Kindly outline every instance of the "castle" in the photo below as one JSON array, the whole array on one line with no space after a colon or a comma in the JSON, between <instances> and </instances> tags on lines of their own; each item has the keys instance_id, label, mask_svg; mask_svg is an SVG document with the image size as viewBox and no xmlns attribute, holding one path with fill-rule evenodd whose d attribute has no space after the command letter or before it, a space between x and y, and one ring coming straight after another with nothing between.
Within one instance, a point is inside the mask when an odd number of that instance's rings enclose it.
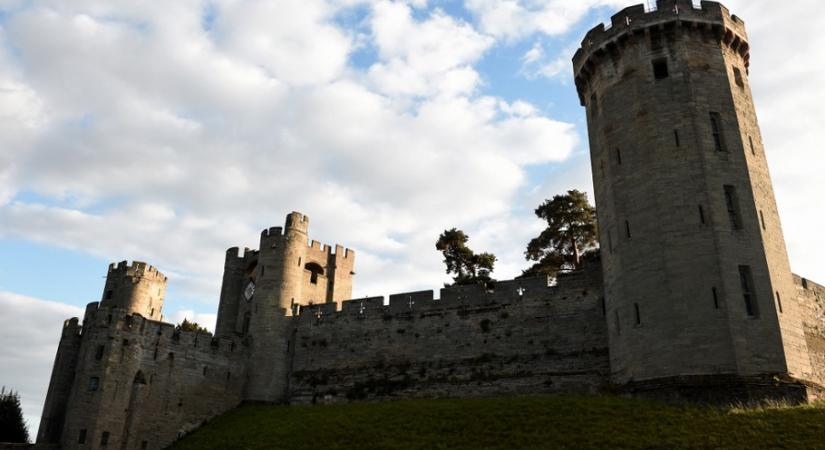
<instances>
[{"instance_id":1,"label":"castle","mask_svg":"<svg viewBox=\"0 0 825 450\"><path fill-rule=\"evenodd\" d=\"M291 213L283 226L262 231L259 250L227 250L215 333L187 332L161 320L166 277L153 267L138 262L110 265L101 301L88 304L82 324L74 317L64 324L37 439L39 444L73 448L161 449L209 419L247 401L302 403L414 397L613 392L702 401L742 401L778 398L800 403L819 396L825 383L825 288L791 273L748 81L749 47L743 22L718 3L705 1L696 9L690 0L659 0L655 11L634 5L612 16L611 25L592 28L573 58L576 88L587 115L600 237L601 261L556 279L533 278L441 289L436 300L432 290L350 300L355 253L338 245L333 249L308 239L308 217Z\"/></svg>"}]
</instances>

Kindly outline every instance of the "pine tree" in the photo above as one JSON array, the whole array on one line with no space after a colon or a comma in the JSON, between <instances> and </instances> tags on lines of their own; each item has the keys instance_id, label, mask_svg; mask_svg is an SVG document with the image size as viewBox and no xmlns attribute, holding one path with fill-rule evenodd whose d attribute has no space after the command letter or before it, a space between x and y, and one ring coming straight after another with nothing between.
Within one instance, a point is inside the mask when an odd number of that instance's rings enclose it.
<instances>
[{"instance_id":1,"label":"pine tree","mask_svg":"<svg viewBox=\"0 0 825 450\"><path fill-rule=\"evenodd\" d=\"M525 253L526 259L537 262L523 273L526 277L541 274L553 276L563 269L576 270L582 267L584 257L594 255L597 248L597 232L595 208L590 205L586 194L576 190L570 190L567 194L554 196L552 200L547 200L535 210L536 215L547 222L547 226L541 234L530 242Z\"/></svg>"},{"instance_id":2,"label":"pine tree","mask_svg":"<svg viewBox=\"0 0 825 450\"><path fill-rule=\"evenodd\" d=\"M454 285L465 285L479 283L484 284L494 281L490 276L493 270L496 259L495 255L488 253L475 254L466 244L470 238L462 231L455 228L445 231L440 235L435 248L443 253L447 274L453 274Z\"/></svg>"},{"instance_id":3,"label":"pine tree","mask_svg":"<svg viewBox=\"0 0 825 450\"><path fill-rule=\"evenodd\" d=\"M28 429L24 421L22 410L18 393L11 391L6 392L5 386L0 389L0 442L19 443L29 443L29 434Z\"/></svg>"},{"instance_id":4,"label":"pine tree","mask_svg":"<svg viewBox=\"0 0 825 450\"><path fill-rule=\"evenodd\" d=\"M208 329L199 325L197 322L189 322L185 317L183 322L177 325L179 329L185 332L197 331L203 333L209 333Z\"/></svg>"}]
</instances>

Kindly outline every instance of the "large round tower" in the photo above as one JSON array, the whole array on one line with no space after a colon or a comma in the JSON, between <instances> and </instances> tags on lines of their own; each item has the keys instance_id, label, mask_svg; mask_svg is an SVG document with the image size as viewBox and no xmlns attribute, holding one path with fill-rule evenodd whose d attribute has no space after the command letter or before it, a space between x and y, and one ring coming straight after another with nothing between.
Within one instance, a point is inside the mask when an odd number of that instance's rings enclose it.
<instances>
[{"instance_id":1,"label":"large round tower","mask_svg":"<svg viewBox=\"0 0 825 450\"><path fill-rule=\"evenodd\" d=\"M613 380L641 390L685 386L742 385L748 397L767 380L785 379L808 378L811 370L786 250L748 80L749 45L743 22L718 3L704 1L698 9L688 0L658 0L656 9L648 12L643 5L629 7L613 16L609 27L601 25L589 31L573 59L576 84L582 105L586 105L594 185L598 214Z\"/></svg>"}]
</instances>

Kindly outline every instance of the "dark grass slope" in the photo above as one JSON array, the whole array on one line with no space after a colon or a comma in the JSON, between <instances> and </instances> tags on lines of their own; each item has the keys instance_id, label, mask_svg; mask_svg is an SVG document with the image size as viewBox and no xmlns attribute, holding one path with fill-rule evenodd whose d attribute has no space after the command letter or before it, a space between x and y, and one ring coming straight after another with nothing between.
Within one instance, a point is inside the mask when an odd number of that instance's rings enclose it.
<instances>
[{"instance_id":1,"label":"dark grass slope","mask_svg":"<svg viewBox=\"0 0 825 450\"><path fill-rule=\"evenodd\" d=\"M179 442L173 449L402 449L607 448L775 448L799 449L825 448L825 406L784 407L749 409L735 408L685 407L607 396L580 397L568 396L542 396L538 397L466 399L415 400L378 403L359 403L324 406L274 406L246 405L223 415Z\"/></svg>"}]
</instances>

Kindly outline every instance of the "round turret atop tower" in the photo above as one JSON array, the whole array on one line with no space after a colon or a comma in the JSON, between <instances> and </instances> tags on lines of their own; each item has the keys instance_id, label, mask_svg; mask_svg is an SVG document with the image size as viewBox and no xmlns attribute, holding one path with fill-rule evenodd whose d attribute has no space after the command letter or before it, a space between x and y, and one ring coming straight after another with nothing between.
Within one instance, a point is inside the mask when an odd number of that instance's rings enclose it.
<instances>
[{"instance_id":1,"label":"round turret atop tower","mask_svg":"<svg viewBox=\"0 0 825 450\"><path fill-rule=\"evenodd\" d=\"M130 313L136 313L146 318L154 320L161 320L161 312L166 289L167 277L154 267L142 262L135 261L130 265L125 261L116 264L110 264L100 307L119 308L125 309Z\"/></svg>"}]
</instances>

